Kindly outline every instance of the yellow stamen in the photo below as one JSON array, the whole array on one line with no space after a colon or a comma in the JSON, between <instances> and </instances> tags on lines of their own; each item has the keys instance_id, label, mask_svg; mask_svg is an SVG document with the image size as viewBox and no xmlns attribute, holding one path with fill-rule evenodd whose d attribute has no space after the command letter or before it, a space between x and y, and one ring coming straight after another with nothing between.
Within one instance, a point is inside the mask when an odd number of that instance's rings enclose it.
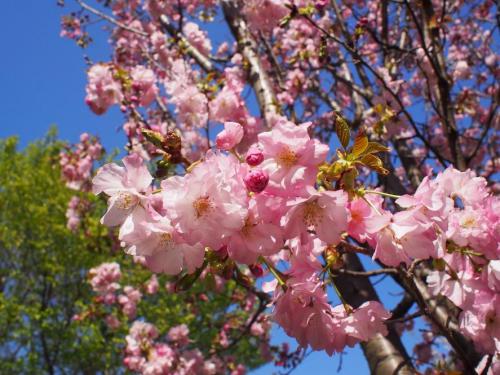
<instances>
[{"instance_id":1,"label":"yellow stamen","mask_svg":"<svg viewBox=\"0 0 500 375\"><path fill-rule=\"evenodd\" d=\"M123 192L119 193L118 198L116 202L116 204L118 208L126 210L131 208L137 204L138 198L135 196L127 192Z\"/></svg>"},{"instance_id":2,"label":"yellow stamen","mask_svg":"<svg viewBox=\"0 0 500 375\"><path fill-rule=\"evenodd\" d=\"M285 146L278 155L277 160L278 164L280 164L280 165L288 168L293 166L297 163L298 159L298 157L296 153L286 146Z\"/></svg>"},{"instance_id":3,"label":"yellow stamen","mask_svg":"<svg viewBox=\"0 0 500 375\"><path fill-rule=\"evenodd\" d=\"M213 207L213 205L209 197L205 196L197 199L193 204L194 210L195 208L197 218L199 218L207 214Z\"/></svg>"}]
</instances>

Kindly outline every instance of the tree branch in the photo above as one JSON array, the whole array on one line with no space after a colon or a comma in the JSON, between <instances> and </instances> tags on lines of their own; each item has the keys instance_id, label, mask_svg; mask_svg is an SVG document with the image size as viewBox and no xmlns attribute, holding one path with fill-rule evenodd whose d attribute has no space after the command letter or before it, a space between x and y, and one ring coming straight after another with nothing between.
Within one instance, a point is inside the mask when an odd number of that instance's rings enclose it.
<instances>
[{"instance_id":1,"label":"tree branch","mask_svg":"<svg viewBox=\"0 0 500 375\"><path fill-rule=\"evenodd\" d=\"M81 0L76 0L76 1L81 7L90 12L96 15L101 18L106 20L115 25L123 29L144 37L148 37L148 33L145 32L126 25L112 17L90 6Z\"/></svg>"},{"instance_id":2,"label":"tree branch","mask_svg":"<svg viewBox=\"0 0 500 375\"><path fill-rule=\"evenodd\" d=\"M255 92L262 116L266 121L267 126L269 127L269 116L278 113L278 107L271 81L261 62L258 52L257 44L241 14L240 3L236 0L222 0L221 3L223 12L226 20L237 43L241 53L249 65L249 80L252 85Z\"/></svg>"},{"instance_id":3,"label":"tree branch","mask_svg":"<svg viewBox=\"0 0 500 375\"><path fill-rule=\"evenodd\" d=\"M163 14L159 17L159 21L165 31L169 34L176 39L176 40L182 47L187 53L190 56L196 61L205 72L211 72L215 70L214 66L210 59L202 53L187 40L169 21L167 16Z\"/></svg>"},{"instance_id":4,"label":"tree branch","mask_svg":"<svg viewBox=\"0 0 500 375\"><path fill-rule=\"evenodd\" d=\"M379 333L366 342L362 342L361 345L370 368L371 374L377 375L396 374L415 374L415 370L412 367L405 349L398 335L392 326L388 326L389 334L385 337ZM364 302L370 300L379 301L378 296L367 277L357 277L346 274L341 276L335 277L335 283L346 302L355 307L359 306ZM343 259L346 269L352 272L359 273L366 273L357 255L353 253L343 254Z\"/></svg>"}]
</instances>

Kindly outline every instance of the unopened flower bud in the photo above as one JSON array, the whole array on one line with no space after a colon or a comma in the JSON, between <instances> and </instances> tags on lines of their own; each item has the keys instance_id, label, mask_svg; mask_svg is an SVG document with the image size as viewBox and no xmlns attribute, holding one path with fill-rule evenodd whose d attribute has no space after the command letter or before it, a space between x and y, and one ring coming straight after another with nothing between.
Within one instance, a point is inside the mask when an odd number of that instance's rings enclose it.
<instances>
[{"instance_id":1,"label":"unopened flower bud","mask_svg":"<svg viewBox=\"0 0 500 375\"><path fill-rule=\"evenodd\" d=\"M251 272L254 276L258 278L263 276L264 272L262 266L259 264L253 264L255 265L250 265L249 268Z\"/></svg>"},{"instance_id":2,"label":"unopened flower bud","mask_svg":"<svg viewBox=\"0 0 500 375\"><path fill-rule=\"evenodd\" d=\"M262 163L264 159L264 155L263 155L262 151L255 147L251 147L248 151L246 157L246 161L248 165L252 166L256 166Z\"/></svg>"},{"instance_id":3,"label":"unopened flower bud","mask_svg":"<svg viewBox=\"0 0 500 375\"><path fill-rule=\"evenodd\" d=\"M244 178L244 182L248 190L252 192L258 193L262 192L266 188L269 181L269 176L265 171L259 170L251 170Z\"/></svg>"}]
</instances>

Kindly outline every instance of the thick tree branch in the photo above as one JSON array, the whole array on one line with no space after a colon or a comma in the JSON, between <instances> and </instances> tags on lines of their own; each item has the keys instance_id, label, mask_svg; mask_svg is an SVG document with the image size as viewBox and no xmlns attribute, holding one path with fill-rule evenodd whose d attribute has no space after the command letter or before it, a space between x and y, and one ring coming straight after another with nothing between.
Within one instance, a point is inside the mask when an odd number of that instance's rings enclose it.
<instances>
[{"instance_id":1,"label":"thick tree branch","mask_svg":"<svg viewBox=\"0 0 500 375\"><path fill-rule=\"evenodd\" d=\"M249 80L254 89L261 112L262 117L266 120L267 125L269 126L268 122L269 116L278 113L277 103L273 90L272 83L267 73L262 64L258 51L257 44L241 14L241 4L236 0L222 0L221 3L225 18L230 27L232 33L238 44L238 48L249 66Z\"/></svg>"},{"instance_id":2,"label":"thick tree branch","mask_svg":"<svg viewBox=\"0 0 500 375\"><path fill-rule=\"evenodd\" d=\"M454 164L458 169L462 171L466 169L466 161L461 148L457 124L456 125L454 105L452 101L451 94L452 83L446 69L446 63L442 47L439 40L439 27L431 27L431 23L435 20L435 14L431 0L423 0L421 9L422 21L422 25L418 20L416 14L407 0L405 2L417 29L420 35L422 47L432 66L437 78L437 88L434 92L440 109L438 113L441 118ZM430 46L426 45L429 40Z\"/></svg>"},{"instance_id":3,"label":"thick tree branch","mask_svg":"<svg viewBox=\"0 0 500 375\"><path fill-rule=\"evenodd\" d=\"M415 370L412 368L406 351L399 337L392 326L388 326L389 333L387 337L378 334L368 341L361 343L361 345L370 368L371 374L377 375L396 374L416 374ZM367 277L358 277L345 274L334 277L334 281L346 302L356 308L366 301L370 300L379 301L378 296ZM366 273L357 255L353 253L347 253L343 255L343 259L346 269L352 272L361 273Z\"/></svg>"}]
</instances>

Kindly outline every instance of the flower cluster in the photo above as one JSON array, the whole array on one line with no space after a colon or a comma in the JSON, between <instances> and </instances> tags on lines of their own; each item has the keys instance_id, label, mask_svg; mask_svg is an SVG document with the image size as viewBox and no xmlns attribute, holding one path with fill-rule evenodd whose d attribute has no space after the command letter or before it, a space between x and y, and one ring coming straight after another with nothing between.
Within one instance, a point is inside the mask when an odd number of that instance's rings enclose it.
<instances>
[{"instance_id":1,"label":"flower cluster","mask_svg":"<svg viewBox=\"0 0 500 375\"><path fill-rule=\"evenodd\" d=\"M89 82L86 89L87 93L85 100L86 104L90 107L93 112L100 115L106 112L110 106L121 102L123 98L122 88L120 82L115 78L112 66L105 64L98 64L91 67L88 72L88 78Z\"/></svg>"},{"instance_id":2,"label":"flower cluster","mask_svg":"<svg viewBox=\"0 0 500 375\"><path fill-rule=\"evenodd\" d=\"M159 333L156 327L152 324L140 321L134 321L126 338L126 343L124 363L129 370L148 375L161 375L170 374L174 375L191 374L211 375L223 373L229 373L233 375L243 375L247 372L243 366L235 364L230 357L220 358L216 356L205 357L198 349L189 349L189 331L186 325L171 327L164 343L157 341Z\"/></svg>"},{"instance_id":3,"label":"flower cluster","mask_svg":"<svg viewBox=\"0 0 500 375\"><path fill-rule=\"evenodd\" d=\"M348 227L348 197L344 192L317 190L314 185L318 165L325 160L328 147L310 138L308 131L310 124L296 125L281 118L271 131L259 134L259 143L251 147L243 163L236 155L210 151L202 161L183 176L170 177L161 181L161 193L153 193L151 186L152 178L138 155L133 154L123 159L124 167L109 163L100 169L94 179L94 192L109 195L109 207L101 222L110 226L120 226L119 237L128 254L144 257L147 265L153 271L175 275L185 270L190 274L203 265L206 247L218 252L224 251L236 262L252 265L261 257L273 256L285 247L293 248L291 255L278 255L278 259L285 257L292 265L286 283L276 288L274 319L304 346L310 345L315 349L324 349L331 354L357 342L366 340L376 333L387 333L382 321L390 317L378 302L369 302L352 311L350 307L338 306L333 309L327 301L324 286L317 275L321 270L317 257L327 245L337 245ZM225 130L217 137L219 148L232 151L241 139L241 129L238 124L227 123ZM360 326L370 321L369 330ZM328 336L320 337L317 332L324 332Z\"/></svg>"},{"instance_id":4,"label":"flower cluster","mask_svg":"<svg viewBox=\"0 0 500 375\"><path fill-rule=\"evenodd\" d=\"M61 167L62 177L68 187L77 190L88 190L93 165L94 161L99 160L102 156L103 152L103 148L98 138L96 137L92 137L86 133L80 134L80 142L72 148L67 146L65 150L60 153L59 158L59 163Z\"/></svg>"},{"instance_id":5,"label":"flower cluster","mask_svg":"<svg viewBox=\"0 0 500 375\"><path fill-rule=\"evenodd\" d=\"M99 266L89 270L90 284L93 290L98 293L99 296L102 301L107 304L112 304L116 301L116 297L115 293L120 289L120 285L118 282L121 277L121 272L119 264L115 262L111 263L104 263Z\"/></svg>"},{"instance_id":6,"label":"flower cluster","mask_svg":"<svg viewBox=\"0 0 500 375\"><path fill-rule=\"evenodd\" d=\"M66 212L67 224L67 228L73 232L77 230L81 223L82 216L84 216L87 211L89 207L89 203L84 199L77 196L73 196L70 200L68 204L68 208Z\"/></svg>"},{"instance_id":7,"label":"flower cluster","mask_svg":"<svg viewBox=\"0 0 500 375\"><path fill-rule=\"evenodd\" d=\"M121 278L121 274L120 265L115 262L110 263L104 263L97 267L90 269L89 274L89 281L93 291L97 293L96 303L111 306L115 305L119 306L121 313L129 319L135 318L137 311L137 304L141 301L142 295L140 290L129 285L123 287L119 282ZM112 314L106 314L106 322L110 328L117 328L120 324L119 320ZM121 289L122 293L118 294Z\"/></svg>"}]
</instances>

